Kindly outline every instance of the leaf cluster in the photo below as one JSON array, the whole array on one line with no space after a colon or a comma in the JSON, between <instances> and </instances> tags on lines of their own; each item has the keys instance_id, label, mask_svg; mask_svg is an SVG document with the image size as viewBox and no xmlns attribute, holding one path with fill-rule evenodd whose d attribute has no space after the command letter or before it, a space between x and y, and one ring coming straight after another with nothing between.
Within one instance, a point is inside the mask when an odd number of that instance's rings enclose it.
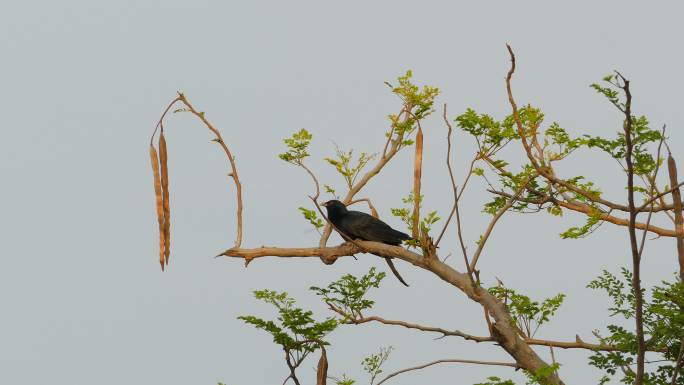
<instances>
[{"instance_id":1,"label":"leaf cluster","mask_svg":"<svg viewBox=\"0 0 684 385\"><path fill-rule=\"evenodd\" d=\"M491 294L504 303L508 310L520 333L524 336L530 338L536 333L540 326L550 321L550 319L556 312L562 304L566 294L560 293L553 297L545 299L541 303L532 300L527 296L519 293L512 289L501 286L495 286L488 289Z\"/></svg>"},{"instance_id":2,"label":"leaf cluster","mask_svg":"<svg viewBox=\"0 0 684 385\"><path fill-rule=\"evenodd\" d=\"M659 285L652 286L649 296L644 295L643 322L647 350L653 352L661 357L659 366L646 374L644 383L650 385L671 385L671 380L684 336L684 285L680 282L663 282ZM637 349L637 339L634 332L616 324L610 324L606 327L608 335L599 337L602 343L616 346L619 350L611 352L596 351L589 359L589 363L605 372L600 384L606 383L618 373L622 375L621 382L630 383L634 380L634 371L624 369L636 361ZM589 283L588 288L605 291L612 303L608 309L611 316L620 316L625 319L633 319L636 312L636 302L631 273L627 268L621 268L621 278L606 271ZM684 384L684 368L680 368L680 373L676 384L680 385Z\"/></svg>"},{"instance_id":3,"label":"leaf cluster","mask_svg":"<svg viewBox=\"0 0 684 385\"><path fill-rule=\"evenodd\" d=\"M296 301L285 292L281 293L270 290L259 290L254 292L255 298L263 301L275 307L278 312L276 321L267 320L251 315L237 317L247 323L272 335L274 343L281 346L287 351L292 350L307 354L316 350L320 344L328 345L322 338L337 327L339 322L334 318L330 317L318 323L313 317L313 312L296 306Z\"/></svg>"},{"instance_id":4,"label":"leaf cluster","mask_svg":"<svg viewBox=\"0 0 684 385\"><path fill-rule=\"evenodd\" d=\"M413 210L414 198L414 194L412 191L407 197L402 198L402 202L410 207L396 208L391 208L392 215L402 220L407 226L409 234L413 233L413 226L414 214ZM441 219L438 215L437 211L430 211L419 222L420 230L419 228L421 234L428 234L431 230L433 225ZM404 243L411 246L418 246L419 242L416 240L409 240ZM423 195L420 195L419 202L419 207L422 207Z\"/></svg>"},{"instance_id":5,"label":"leaf cluster","mask_svg":"<svg viewBox=\"0 0 684 385\"><path fill-rule=\"evenodd\" d=\"M303 215L306 220L318 230L322 228L325 224L323 220L320 218L318 218L316 211L307 209L304 207L299 207L298 209Z\"/></svg>"},{"instance_id":6,"label":"leaf cluster","mask_svg":"<svg viewBox=\"0 0 684 385\"><path fill-rule=\"evenodd\" d=\"M305 158L309 156L308 149L312 139L312 135L307 130L302 128L299 132L295 133L289 138L283 140L288 149L285 153L279 154L279 158L289 163L300 165Z\"/></svg>"},{"instance_id":7,"label":"leaf cluster","mask_svg":"<svg viewBox=\"0 0 684 385\"><path fill-rule=\"evenodd\" d=\"M370 308L376 303L372 300L365 298L368 291L372 288L378 288L382 280L386 276L384 272L377 272L376 268L372 267L368 273L359 278L349 274L345 275L323 288L314 286L310 288L315 294L321 297L326 304L333 306L344 314L343 322L363 316L362 311Z\"/></svg>"},{"instance_id":8,"label":"leaf cluster","mask_svg":"<svg viewBox=\"0 0 684 385\"><path fill-rule=\"evenodd\" d=\"M398 77L398 86L392 88L392 92L402 100L403 104L402 114L390 114L388 117L390 121L391 130L387 134L388 137L392 137L403 146L411 145L414 141L407 137L417 128L419 121L427 117L434 111L433 107L434 101L439 92L438 88L426 85L421 88L414 84L411 80L413 74L410 69L402 76ZM403 120L401 117L403 113Z\"/></svg>"},{"instance_id":9,"label":"leaf cluster","mask_svg":"<svg viewBox=\"0 0 684 385\"><path fill-rule=\"evenodd\" d=\"M371 355L365 358L362 362L363 369L370 375L370 385L374 384L376 378L383 372L382 367L389 357L393 349L392 345L385 348L380 348L379 352Z\"/></svg>"},{"instance_id":10,"label":"leaf cluster","mask_svg":"<svg viewBox=\"0 0 684 385\"><path fill-rule=\"evenodd\" d=\"M351 189L356 179L360 172L376 155L363 152L358 156L355 164L352 164L353 154L353 150L345 151L338 148L336 150L336 158L325 158L325 160L328 164L332 165L339 174L343 176L348 187Z\"/></svg>"}]
</instances>

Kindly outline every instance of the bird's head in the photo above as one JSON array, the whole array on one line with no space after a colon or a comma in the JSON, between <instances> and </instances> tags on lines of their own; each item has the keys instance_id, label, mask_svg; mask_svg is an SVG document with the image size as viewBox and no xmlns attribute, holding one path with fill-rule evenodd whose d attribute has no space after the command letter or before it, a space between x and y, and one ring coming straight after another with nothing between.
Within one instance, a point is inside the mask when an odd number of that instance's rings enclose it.
<instances>
[{"instance_id":1,"label":"bird's head","mask_svg":"<svg viewBox=\"0 0 684 385\"><path fill-rule=\"evenodd\" d=\"M330 201L323 202L322 205L323 206L327 209L328 213L335 212L345 212L347 211L346 207L341 201L337 200L328 200Z\"/></svg>"}]
</instances>

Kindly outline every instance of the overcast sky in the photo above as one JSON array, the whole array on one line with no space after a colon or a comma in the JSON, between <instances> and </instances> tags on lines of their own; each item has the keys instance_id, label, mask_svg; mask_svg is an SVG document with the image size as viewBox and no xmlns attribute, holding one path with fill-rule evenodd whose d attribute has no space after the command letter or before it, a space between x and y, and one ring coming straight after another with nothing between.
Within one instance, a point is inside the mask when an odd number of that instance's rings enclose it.
<instances>
[{"instance_id":1,"label":"overcast sky","mask_svg":"<svg viewBox=\"0 0 684 385\"><path fill-rule=\"evenodd\" d=\"M321 160L338 146L369 152L380 151L388 114L398 110L398 102L384 84L412 68L416 82L441 88L437 104L448 103L451 118L470 107L502 118L509 112L503 80L509 64L505 43L513 45L519 60L514 85L519 104L532 103L546 112L546 125L557 120L573 134L613 135L620 127L620 114L587 86L616 68L632 80L635 113L647 115L656 129L665 124L681 166L684 155L682 7L678 2L536 2L274 1L268 2L150 1L4 1L0 15L0 178L0 384L103 385L280 384L287 373L281 353L266 334L235 320L241 314L272 316L271 308L252 299L252 289L287 290L321 318L329 314L306 288L327 283L346 273L361 274L374 264L384 271L384 263L367 254L326 267L317 260L257 260L246 270L239 260L212 258L233 243L235 201L225 159L206 128L187 115L172 115L167 122L171 177L172 253L168 272L161 273L157 260L157 230L147 140L164 106L181 90L219 129L235 154L244 187L246 245L308 246L317 244L317 235L297 212L313 189L305 173L277 159L284 138L304 126L314 135L310 167L327 183L342 187L342 180ZM584 287L603 268L615 271L629 263L626 229L605 225L585 240L559 240L558 233L583 221L579 215L567 214L562 218L510 214L503 218L481 260L482 276L488 286L498 278L538 300L562 292L569 294L555 321L537 334L542 338L593 341L591 331L607 323L606 298ZM341 328L330 335L330 374L346 373L365 385L360 360L383 345L395 347L386 372L441 358L511 360L498 347L367 325ZM485 333L481 309L459 292L429 274L399 261L397 266L412 287L404 288L390 276L373 297L378 301L374 314L478 334ZM425 207L446 214L451 204L445 161L445 128L438 113L425 122ZM409 151L400 155L361 195L373 198L382 218L397 228L403 225L389 213L412 188ZM447 365L397 377L392 384L472 384L494 374L519 380L522 376L505 368ZM599 154L583 152L560 173L592 177L612 199L625 202L624 179L615 162ZM672 239L648 243L643 277L648 285L672 277L675 264ZM465 235L472 248L490 218L480 212L487 193L477 180L463 197ZM561 375L568 384L594 384L601 374L586 365L586 352L557 351ZM475 146L467 136L456 134L454 163L460 181ZM300 369L304 382L314 381L314 359ZM440 253L458 255L453 230ZM523 153L514 148L506 154L516 160ZM460 258L452 257L452 266L462 270ZM547 360L548 349L536 349Z\"/></svg>"}]
</instances>

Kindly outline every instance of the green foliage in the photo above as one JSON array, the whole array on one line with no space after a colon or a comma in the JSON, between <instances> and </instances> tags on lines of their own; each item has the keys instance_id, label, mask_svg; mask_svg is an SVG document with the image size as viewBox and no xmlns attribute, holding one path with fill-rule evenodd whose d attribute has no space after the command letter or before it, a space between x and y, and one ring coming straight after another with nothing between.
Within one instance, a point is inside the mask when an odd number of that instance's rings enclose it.
<instances>
[{"instance_id":1,"label":"green foliage","mask_svg":"<svg viewBox=\"0 0 684 385\"><path fill-rule=\"evenodd\" d=\"M407 226L409 233L413 234L413 223L414 215L413 211L414 195L412 191L406 198L402 198L402 202L411 206L402 208L392 208L391 211L392 215L401 219ZM423 234L428 234L431 230L432 226L441 219L438 215L436 211L430 211L420 221L420 232ZM409 240L404 243L412 246L416 246L420 243L416 240ZM423 195L421 195L419 199L419 207L422 207Z\"/></svg>"},{"instance_id":2,"label":"green foliage","mask_svg":"<svg viewBox=\"0 0 684 385\"><path fill-rule=\"evenodd\" d=\"M303 214L304 218L318 230L323 227L325 223L322 219L318 218L317 214L314 210L310 210L303 207L299 207L298 210Z\"/></svg>"},{"instance_id":3,"label":"green foliage","mask_svg":"<svg viewBox=\"0 0 684 385\"><path fill-rule=\"evenodd\" d=\"M548 365L541 368L533 372L525 370L524 373L528 380L525 384L529 385L537 384L542 385L546 385L548 382L545 380L560 368L560 364L556 363L551 364L553 365Z\"/></svg>"},{"instance_id":4,"label":"green foliage","mask_svg":"<svg viewBox=\"0 0 684 385\"><path fill-rule=\"evenodd\" d=\"M355 165L352 166L353 150L346 151L346 152L336 147L336 159L330 158L325 158L326 162L335 167L336 171L343 176L348 187L351 189L359 173L367 164L370 161L376 156L374 155L370 155L364 152L361 153L358 158Z\"/></svg>"},{"instance_id":5,"label":"green foliage","mask_svg":"<svg viewBox=\"0 0 684 385\"><path fill-rule=\"evenodd\" d=\"M653 286L650 291L650 296L644 295L643 320L646 347L650 352L652 361L661 361L660 365L646 374L644 383L650 385L669 385L684 336L684 285L680 282L673 283L664 281L659 285ZM608 333L605 337L599 335L601 343L617 346L618 350L609 352L596 351L589 359L589 364L606 372L600 381L601 385L607 382L618 373L622 375L621 382L632 383L634 379L634 372L622 369L636 362L637 348L637 341L635 333L619 325L609 324L606 328ZM589 283L588 287L606 292L612 303L609 309L611 317L618 315L625 319L631 320L635 317L636 302L631 273L627 268L621 268L621 279L606 271ZM675 384L684 385L684 368L680 368L679 378ZM659 354L659 359L652 357Z\"/></svg>"},{"instance_id":6,"label":"green foliage","mask_svg":"<svg viewBox=\"0 0 684 385\"><path fill-rule=\"evenodd\" d=\"M343 322L362 316L361 311L369 309L374 305L374 301L364 298L371 288L378 288L382 280L386 276L384 272L377 273L375 267L372 267L367 274L359 278L349 274L343 276L336 281L331 283L326 287L322 288L314 286L309 289L313 291L323 299L327 304L336 308L344 314Z\"/></svg>"},{"instance_id":7,"label":"green foliage","mask_svg":"<svg viewBox=\"0 0 684 385\"><path fill-rule=\"evenodd\" d=\"M575 226L570 228L564 232L560 233L560 237L564 239L578 239L583 237L589 234L601 224L600 219L602 213L595 208L596 207L592 205L593 209L590 214L586 217L586 221L584 225L580 227Z\"/></svg>"},{"instance_id":8,"label":"green foliage","mask_svg":"<svg viewBox=\"0 0 684 385\"><path fill-rule=\"evenodd\" d=\"M323 186L326 193L330 194L331 195L335 198L337 199L338 197L336 193L336 190L332 187L330 185L324 184Z\"/></svg>"},{"instance_id":9,"label":"green foliage","mask_svg":"<svg viewBox=\"0 0 684 385\"><path fill-rule=\"evenodd\" d=\"M335 381L335 385L351 385L355 384L356 381L347 377L346 374L343 374L341 379L339 378L332 379Z\"/></svg>"},{"instance_id":10,"label":"green foliage","mask_svg":"<svg viewBox=\"0 0 684 385\"><path fill-rule=\"evenodd\" d=\"M501 286L496 286L488 289L489 292L506 305L513 320L514 321L522 335L532 338L540 326L549 321L562 304L565 297L562 293L550 298L546 299L540 303L532 300L527 296L517 293L515 290Z\"/></svg>"},{"instance_id":11,"label":"green foliage","mask_svg":"<svg viewBox=\"0 0 684 385\"><path fill-rule=\"evenodd\" d=\"M490 115L484 114L479 114L472 109L468 108L465 113L458 116L455 121L460 128L477 139L481 152L487 153L504 145L508 142L519 137L517 132L512 123L512 120L508 120L503 123L493 119Z\"/></svg>"},{"instance_id":12,"label":"green foliage","mask_svg":"<svg viewBox=\"0 0 684 385\"><path fill-rule=\"evenodd\" d=\"M435 97L439 94L438 88L429 86L423 86L422 89L411 82L412 74L410 70L398 78L399 85L392 88L392 92L400 98L404 102L403 115L403 120L400 115L393 114L389 115L391 130L387 135L392 137L404 146L412 145L414 141L407 137L417 128L418 121L423 119L430 115L434 111L433 106Z\"/></svg>"},{"instance_id":13,"label":"green foliage","mask_svg":"<svg viewBox=\"0 0 684 385\"><path fill-rule=\"evenodd\" d=\"M295 300L289 297L286 292L280 293L269 290L254 291L255 298L263 301L275 307L278 312L277 322L266 320L250 315L237 317L241 320L271 334L275 343L281 346L286 350L293 350L305 354L311 353L319 347L319 343L328 344L322 339L339 325L335 318L328 318L321 322L316 322L313 318L313 313L295 306Z\"/></svg>"},{"instance_id":14,"label":"green foliage","mask_svg":"<svg viewBox=\"0 0 684 385\"><path fill-rule=\"evenodd\" d=\"M489 376L491 377L487 377L487 381L485 382L474 384L475 385L515 385L515 383L511 380L503 380L500 378L496 376Z\"/></svg>"},{"instance_id":15,"label":"green foliage","mask_svg":"<svg viewBox=\"0 0 684 385\"><path fill-rule=\"evenodd\" d=\"M308 147L312 139L312 135L305 129L301 129L300 131L294 134L289 138L284 139L284 143L287 145L288 151L279 155L279 158L289 163L297 165L301 165L303 159L309 156Z\"/></svg>"},{"instance_id":16,"label":"green foliage","mask_svg":"<svg viewBox=\"0 0 684 385\"><path fill-rule=\"evenodd\" d=\"M382 366L387 360L393 349L392 345L385 348L380 348L379 352L371 355L367 357L362 361L362 365L364 369L371 377L370 381L370 385L373 385L375 380L383 371Z\"/></svg>"},{"instance_id":17,"label":"green foliage","mask_svg":"<svg viewBox=\"0 0 684 385\"><path fill-rule=\"evenodd\" d=\"M636 175L645 175L653 172L656 166L657 162L648 151L648 145L652 143L658 143L662 138L661 131L649 129L649 120L644 116L632 116L632 128L631 132L633 148L633 159L634 171ZM617 137L611 140L596 136L585 135L585 144L591 148L598 148L607 153L614 158L618 160L623 160L626 153L626 142L623 128L618 131ZM603 78L605 86L596 83L591 85L591 87L608 99L615 107L624 112L626 108L626 100L622 101L620 96L621 92L620 85L617 78L611 74Z\"/></svg>"},{"instance_id":18,"label":"green foliage","mask_svg":"<svg viewBox=\"0 0 684 385\"><path fill-rule=\"evenodd\" d=\"M556 161L564 158L583 144L582 138L571 138L565 129L561 127L558 123L554 122L544 133L544 147L546 148L550 145L554 146L554 150L548 149L545 154L549 161Z\"/></svg>"}]
</instances>

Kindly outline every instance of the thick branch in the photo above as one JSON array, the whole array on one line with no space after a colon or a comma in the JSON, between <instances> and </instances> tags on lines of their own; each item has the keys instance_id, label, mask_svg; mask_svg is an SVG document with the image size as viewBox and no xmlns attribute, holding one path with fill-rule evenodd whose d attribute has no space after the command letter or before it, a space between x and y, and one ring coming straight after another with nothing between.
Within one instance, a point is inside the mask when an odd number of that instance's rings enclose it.
<instances>
[{"instance_id":1,"label":"thick branch","mask_svg":"<svg viewBox=\"0 0 684 385\"><path fill-rule=\"evenodd\" d=\"M403 260L416 266L431 272L441 279L457 288L473 300L481 304L491 315L494 321L492 325L492 338L517 361L518 366L532 372L536 372L548 366L530 347L519 335L513 327L513 322L505 305L485 289L479 286L472 285L468 275L457 271L437 258L424 258L418 254L400 247L374 242L357 240L356 242L366 252L382 257L391 257ZM246 249L229 249L220 255L243 258L247 261L268 255L279 257L316 257L327 256L336 258L356 254L363 251L354 244L347 243L335 247L301 248L268 248ZM553 374L546 378L550 384L563 384L557 375Z\"/></svg>"}]
</instances>

